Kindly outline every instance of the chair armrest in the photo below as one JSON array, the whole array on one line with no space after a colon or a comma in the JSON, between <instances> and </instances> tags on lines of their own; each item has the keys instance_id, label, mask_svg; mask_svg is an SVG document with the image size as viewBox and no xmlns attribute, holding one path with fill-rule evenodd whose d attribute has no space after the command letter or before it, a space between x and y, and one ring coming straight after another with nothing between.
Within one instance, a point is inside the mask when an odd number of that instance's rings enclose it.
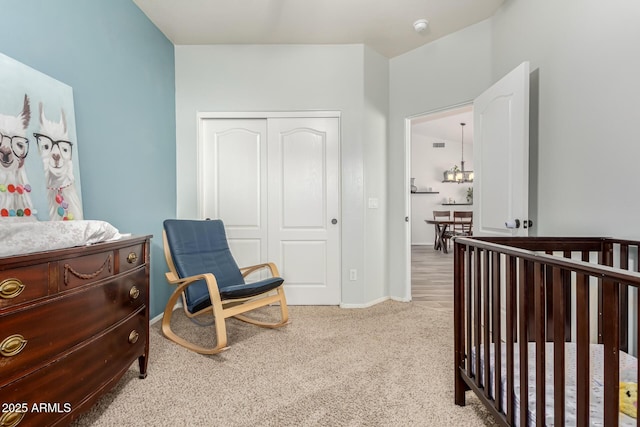
<instances>
[{"instance_id":1,"label":"chair armrest","mask_svg":"<svg viewBox=\"0 0 640 427\"><path fill-rule=\"evenodd\" d=\"M212 273L207 273L191 276L184 278L179 278L175 273L171 272L165 273L167 279L170 284L178 286L174 292L178 293L182 292L189 286L201 280L205 280L210 291L213 290L218 290L217 281Z\"/></svg>"},{"instance_id":2,"label":"chair armrest","mask_svg":"<svg viewBox=\"0 0 640 427\"><path fill-rule=\"evenodd\" d=\"M240 268L241 273L243 277L247 277L250 274L256 271L267 268L270 270L272 277L280 277L277 267L274 263L268 262L270 263L264 263L246 267Z\"/></svg>"}]
</instances>

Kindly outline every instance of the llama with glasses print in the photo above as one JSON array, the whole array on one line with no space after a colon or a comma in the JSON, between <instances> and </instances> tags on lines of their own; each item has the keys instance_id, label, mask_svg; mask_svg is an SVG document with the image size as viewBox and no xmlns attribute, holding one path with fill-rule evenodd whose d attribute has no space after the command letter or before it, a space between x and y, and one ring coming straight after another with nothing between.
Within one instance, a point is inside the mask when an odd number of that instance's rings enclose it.
<instances>
[{"instance_id":1,"label":"llama with glasses print","mask_svg":"<svg viewBox=\"0 0 640 427\"><path fill-rule=\"evenodd\" d=\"M81 201L77 193L73 171L73 143L69 141L67 126L64 111L61 107L60 121L56 122L46 118L43 104L39 102L40 133L34 133L43 163L47 190L47 198L49 209L49 217L51 221L70 220L83 220L83 214Z\"/></svg>"},{"instance_id":2,"label":"llama with glasses print","mask_svg":"<svg viewBox=\"0 0 640 427\"><path fill-rule=\"evenodd\" d=\"M26 137L26 133L31 117L29 97L25 94L21 111L16 115L7 115L0 113L0 219L14 219L30 217L34 214L33 207L30 196L31 188L26 173L25 162L29 149L29 142Z\"/></svg>"}]
</instances>

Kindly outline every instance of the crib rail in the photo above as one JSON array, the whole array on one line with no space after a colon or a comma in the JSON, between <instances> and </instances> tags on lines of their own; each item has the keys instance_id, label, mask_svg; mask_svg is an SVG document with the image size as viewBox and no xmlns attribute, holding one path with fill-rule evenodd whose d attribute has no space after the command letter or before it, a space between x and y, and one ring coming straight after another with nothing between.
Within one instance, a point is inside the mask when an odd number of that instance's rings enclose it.
<instances>
[{"instance_id":1,"label":"crib rail","mask_svg":"<svg viewBox=\"0 0 640 427\"><path fill-rule=\"evenodd\" d=\"M454 250L455 403L464 406L466 390L473 390L502 425L513 426L518 417L520 426L528 425L529 391L535 390L535 417L539 426L545 424L545 343L553 342L553 417L555 426L565 425L565 342L575 342L577 352L576 361L576 425L589 425L591 380L590 345L593 341L604 345L604 426L619 424L619 393L620 351L637 354L640 326L640 318L637 314L638 292L640 285L639 253L640 243L636 241L586 237L572 238L455 238ZM519 370L528 372L528 342L535 342L535 383L529 384L528 375L519 375L519 413L515 413L514 358L518 352ZM502 398L501 369L506 368L506 402ZM506 358L498 350L490 355L490 345L506 347ZM489 385L491 362L494 366L493 391ZM472 350L476 355L472 367Z\"/></svg>"}]
</instances>

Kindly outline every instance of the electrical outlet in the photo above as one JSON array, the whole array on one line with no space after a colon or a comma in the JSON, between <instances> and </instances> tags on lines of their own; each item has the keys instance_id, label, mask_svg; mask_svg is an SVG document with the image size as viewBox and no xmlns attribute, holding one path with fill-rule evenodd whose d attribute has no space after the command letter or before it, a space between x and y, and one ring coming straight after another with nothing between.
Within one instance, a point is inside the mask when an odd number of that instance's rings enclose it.
<instances>
[{"instance_id":1,"label":"electrical outlet","mask_svg":"<svg viewBox=\"0 0 640 427\"><path fill-rule=\"evenodd\" d=\"M356 281L357 279L357 270L355 269L350 269L350 280L352 281Z\"/></svg>"}]
</instances>

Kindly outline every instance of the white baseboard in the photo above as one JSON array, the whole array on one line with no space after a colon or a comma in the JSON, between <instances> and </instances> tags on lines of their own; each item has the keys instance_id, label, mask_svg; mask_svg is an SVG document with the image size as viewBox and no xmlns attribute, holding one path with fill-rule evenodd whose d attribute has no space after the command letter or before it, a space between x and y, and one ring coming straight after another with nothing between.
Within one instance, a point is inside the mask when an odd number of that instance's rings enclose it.
<instances>
[{"instance_id":1,"label":"white baseboard","mask_svg":"<svg viewBox=\"0 0 640 427\"><path fill-rule=\"evenodd\" d=\"M163 317L163 313L160 314L151 319L150 320L150 325L152 325L156 323L162 319Z\"/></svg>"},{"instance_id":2,"label":"white baseboard","mask_svg":"<svg viewBox=\"0 0 640 427\"><path fill-rule=\"evenodd\" d=\"M391 300L401 302L411 302L411 299L395 297L390 297Z\"/></svg>"},{"instance_id":3,"label":"white baseboard","mask_svg":"<svg viewBox=\"0 0 640 427\"><path fill-rule=\"evenodd\" d=\"M164 312L160 314L151 319L150 320L150 325L152 325L159 321L163 318ZM182 303L179 301L174 305L173 310L174 311L178 308L182 308Z\"/></svg>"},{"instance_id":4,"label":"white baseboard","mask_svg":"<svg viewBox=\"0 0 640 427\"><path fill-rule=\"evenodd\" d=\"M362 304L349 304L341 303L340 306L341 308L345 308L349 309L354 308L367 308L385 301L391 299L388 297L381 297L381 298Z\"/></svg>"},{"instance_id":5,"label":"white baseboard","mask_svg":"<svg viewBox=\"0 0 640 427\"><path fill-rule=\"evenodd\" d=\"M392 300L402 302L410 302L410 300L403 299L394 297L382 297L375 300L366 303L360 304L352 304L340 303L340 308L348 309L367 308L378 304L388 300ZM163 318L163 312L150 320L150 325L152 325L159 321ZM179 308L182 308L182 302L177 302L173 309L174 311Z\"/></svg>"}]
</instances>

